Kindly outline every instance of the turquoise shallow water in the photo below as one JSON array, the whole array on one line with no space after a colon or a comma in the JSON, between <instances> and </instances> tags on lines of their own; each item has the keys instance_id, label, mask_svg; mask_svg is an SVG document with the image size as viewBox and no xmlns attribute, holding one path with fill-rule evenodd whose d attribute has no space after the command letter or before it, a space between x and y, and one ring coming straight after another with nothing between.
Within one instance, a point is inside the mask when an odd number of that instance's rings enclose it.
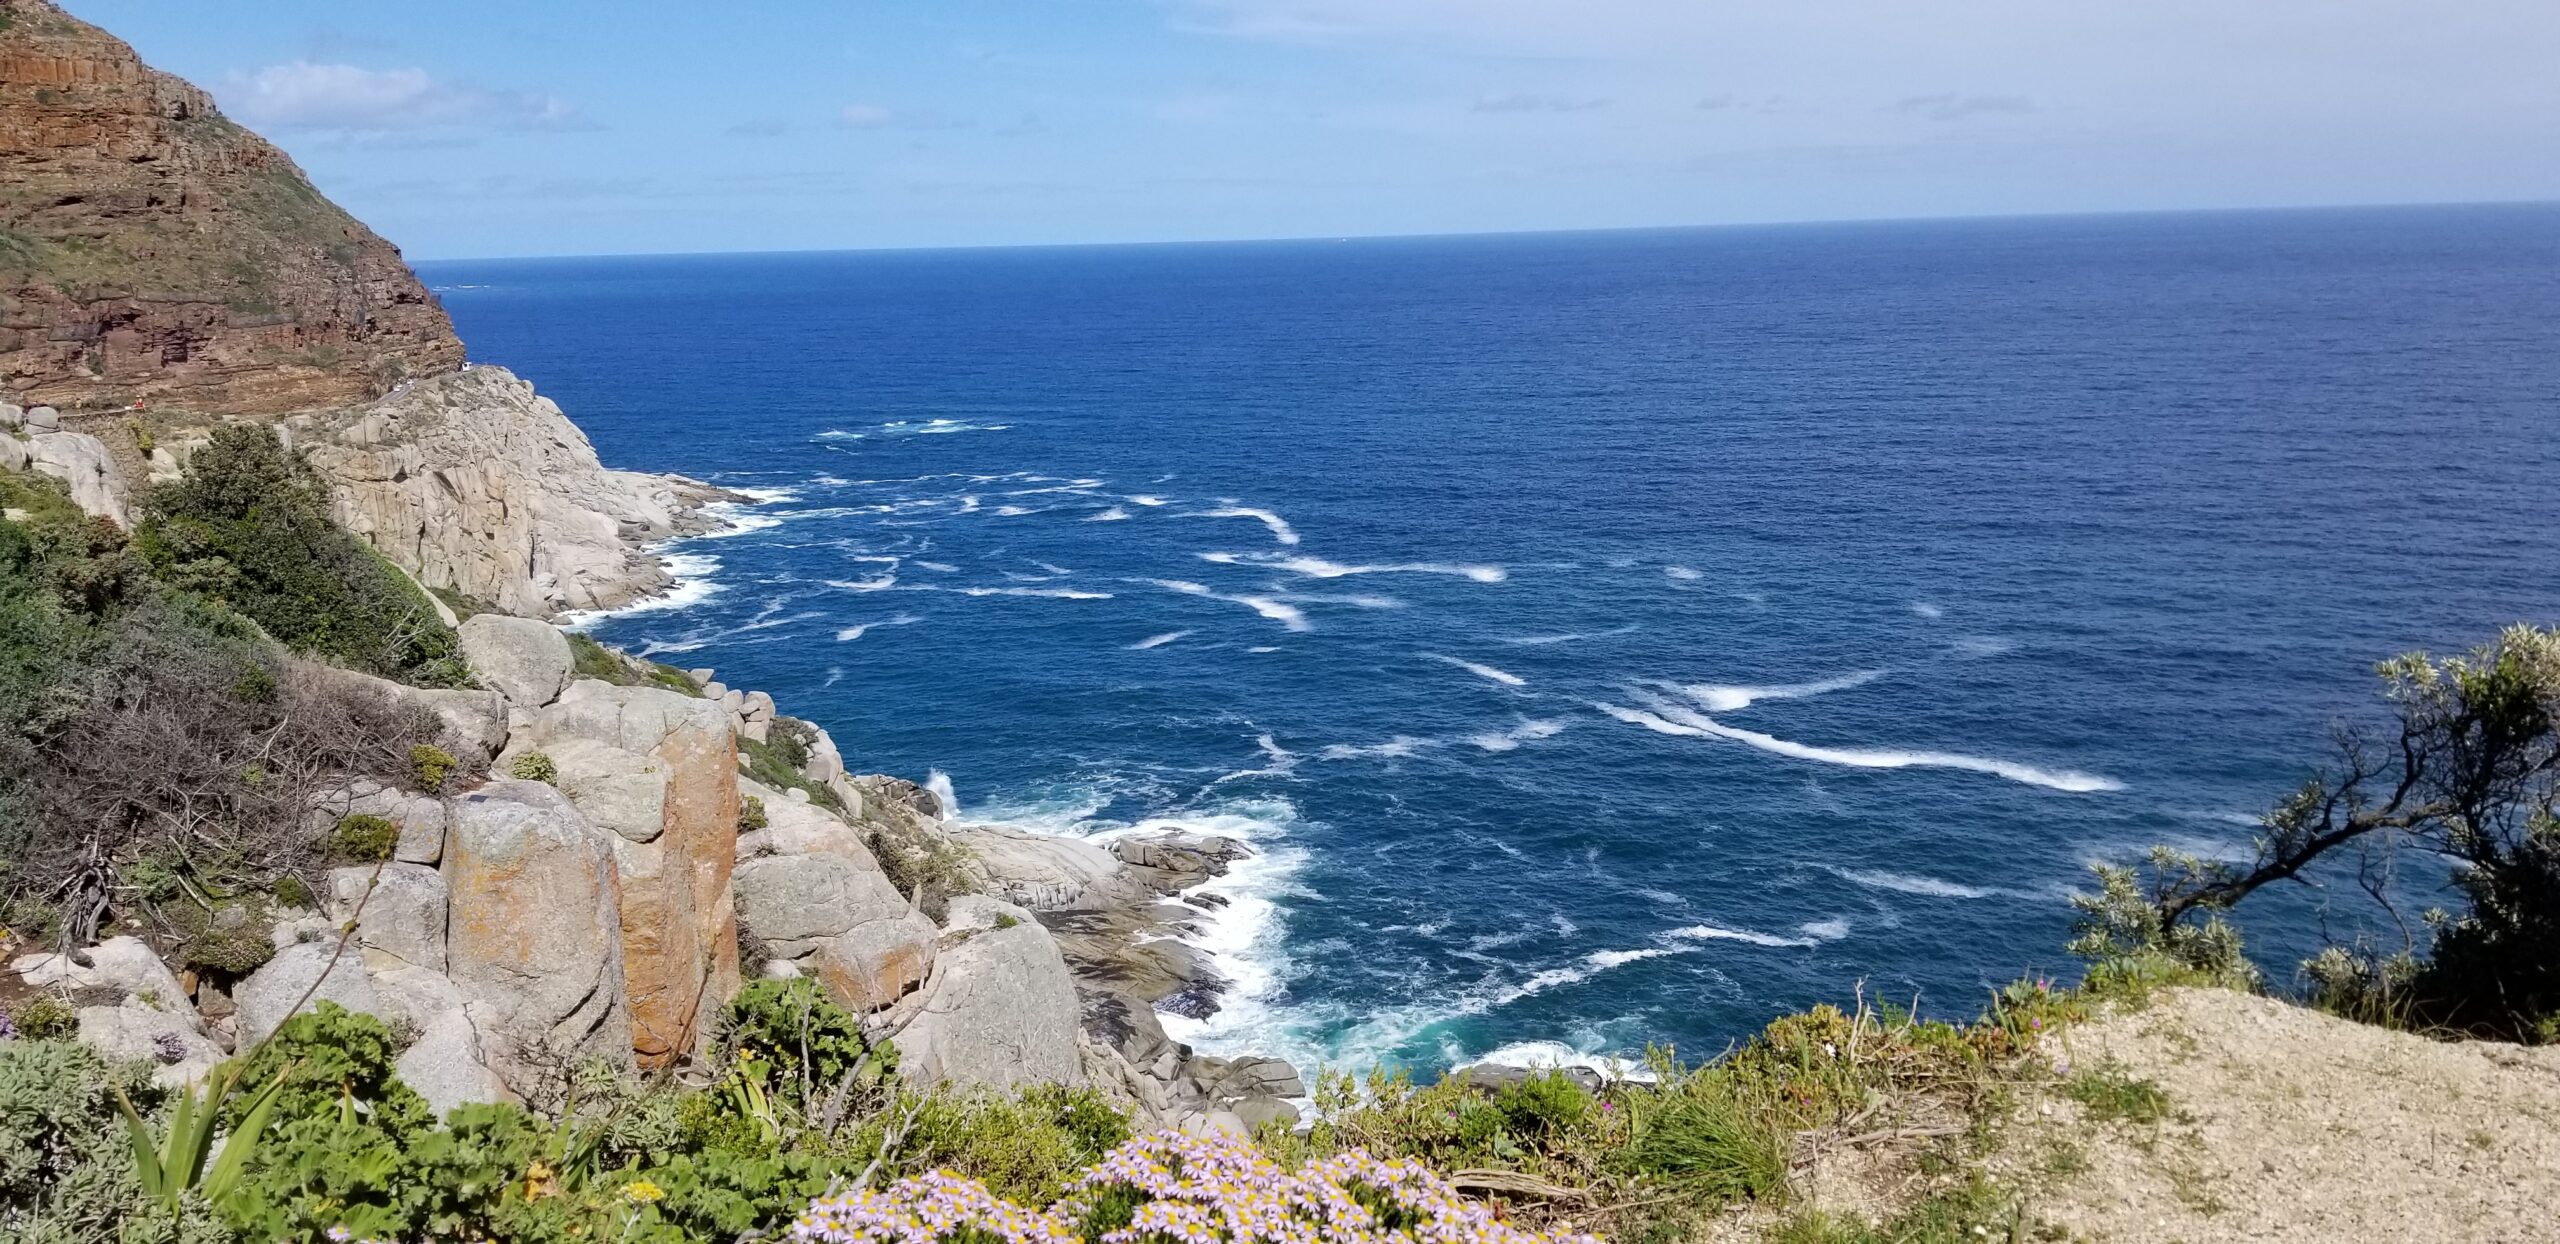
<instances>
[{"instance_id":1,"label":"turquoise shallow water","mask_svg":"<svg viewBox=\"0 0 2560 1244\"><path fill-rule=\"evenodd\" d=\"M613 464L684 472L759 491L733 534L672 546L685 591L594 625L606 639L761 688L830 728L859 768L949 779L968 815L1083 833L1165 818L1251 836L1266 854L1225 886L1238 901L1209 938L1237 985L1219 1014L1175 1026L1203 1045L1275 1048L1306 1060L1443 1062L1546 1043L1599 1054L1662 1040L1711 1051L1773 1013L1860 989L1968 1013L1991 981L2068 967L2058 949L2086 864L2160 842L2245 851L2251 818L2316 762L2327 723L2369 705L2371 662L2405 647L2472 644L2508 620L2560 618L2560 208L2483 208L2100 218L1311 243L426 264L478 359L513 366L565 405ZM2280 972L2309 945L2319 916L2351 930L2354 903L2300 888L2258 902L2259 948Z\"/></svg>"}]
</instances>

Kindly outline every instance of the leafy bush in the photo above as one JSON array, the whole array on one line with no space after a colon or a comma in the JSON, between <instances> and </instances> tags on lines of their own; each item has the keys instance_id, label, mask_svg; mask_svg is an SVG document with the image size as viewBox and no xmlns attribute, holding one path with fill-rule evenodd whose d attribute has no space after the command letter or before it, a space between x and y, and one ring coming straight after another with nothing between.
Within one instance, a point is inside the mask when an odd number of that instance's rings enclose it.
<instances>
[{"instance_id":1,"label":"leafy bush","mask_svg":"<svg viewBox=\"0 0 2560 1244\"><path fill-rule=\"evenodd\" d=\"M429 744L417 744L410 749L411 775L422 790L431 793L441 791L446 781L459 767L459 763L453 755L439 747Z\"/></svg>"},{"instance_id":2,"label":"leafy bush","mask_svg":"<svg viewBox=\"0 0 2560 1244\"><path fill-rule=\"evenodd\" d=\"M2100 1064L2075 1071L2062 1085L2064 1093L2082 1104L2093 1118L2105 1121L2157 1122L2169 1114L2169 1101L2164 1091L2154 1081L2134 1077L2120 1064Z\"/></svg>"},{"instance_id":3,"label":"leafy bush","mask_svg":"<svg viewBox=\"0 0 2560 1244\"><path fill-rule=\"evenodd\" d=\"M695 698L705 698L702 690L685 672L664 664L627 657L582 632L567 632L573 655L573 673L576 678L593 679L624 686L646 686L673 691Z\"/></svg>"},{"instance_id":4,"label":"leafy bush","mask_svg":"<svg viewBox=\"0 0 2560 1244\"><path fill-rule=\"evenodd\" d=\"M773 1066L779 1083L801 1086L811 1094L832 1090L850 1074L875 1083L895 1069L896 1053L893 1045L874 1045L863 1036L858 1018L834 1001L814 979L751 981L723 1010L714 1027L715 1040L720 1051L731 1058L747 1052Z\"/></svg>"},{"instance_id":5,"label":"leafy bush","mask_svg":"<svg viewBox=\"0 0 2560 1244\"><path fill-rule=\"evenodd\" d=\"M772 742L761 742L742 736L737 740L741 755L746 762L741 772L755 781L778 790L800 790L808 795L812 803L841 813L845 810L841 799L828 786L810 781Z\"/></svg>"},{"instance_id":6,"label":"leafy bush","mask_svg":"<svg viewBox=\"0 0 2560 1244\"><path fill-rule=\"evenodd\" d=\"M60 998L50 993L38 993L21 1000L9 1013L10 1024L19 1038L28 1041L40 1041L71 1038L77 1031L77 1018L75 1010Z\"/></svg>"},{"instance_id":7,"label":"leafy bush","mask_svg":"<svg viewBox=\"0 0 2560 1244\"><path fill-rule=\"evenodd\" d=\"M171 924L183 939L179 961L188 968L223 979L235 979L248 974L271 959L275 952L271 934L272 924L255 905L247 903L229 903L211 912L190 902L174 908Z\"/></svg>"},{"instance_id":8,"label":"leafy bush","mask_svg":"<svg viewBox=\"0 0 2560 1244\"><path fill-rule=\"evenodd\" d=\"M1773 1199L1783 1191L1787 1171L1783 1136L1764 1111L1757 1110L1729 1085L1713 1079L1695 1081L1649 1105L1638 1115L1625 1161L1634 1171L1661 1177L1692 1194L1720 1200Z\"/></svg>"},{"instance_id":9,"label":"leafy bush","mask_svg":"<svg viewBox=\"0 0 2560 1244\"><path fill-rule=\"evenodd\" d=\"M508 770L509 776L521 780L538 782L549 784L556 783L558 776L556 764L547 754L537 751L528 751L513 758L509 763Z\"/></svg>"},{"instance_id":10,"label":"leafy bush","mask_svg":"<svg viewBox=\"0 0 2560 1244\"><path fill-rule=\"evenodd\" d=\"M317 908L316 898L307 882L297 874L287 873L277 878L271 890L277 903L285 907L309 910Z\"/></svg>"},{"instance_id":11,"label":"leafy bush","mask_svg":"<svg viewBox=\"0 0 2560 1244\"><path fill-rule=\"evenodd\" d=\"M372 863L389 859L396 847L400 830L397 824L381 816L369 814L351 814L339 820L330 834L329 847L334 855L353 862Z\"/></svg>"},{"instance_id":12,"label":"leafy bush","mask_svg":"<svg viewBox=\"0 0 2560 1244\"><path fill-rule=\"evenodd\" d=\"M2246 956L2240 934L2215 911L2199 922L2169 920L2152 897L2161 889L2202 875L2208 866L2192 856L2156 847L2150 856L2148 886L2133 868L2102 864L2092 866L2101 887L2097 895L2073 895L2074 933L2068 951L2092 962L2092 983L2102 988L2113 985L2137 988L2147 984L2202 984L2254 991L2261 978Z\"/></svg>"},{"instance_id":13,"label":"leafy bush","mask_svg":"<svg viewBox=\"0 0 2560 1244\"><path fill-rule=\"evenodd\" d=\"M769 817L763 800L759 796L747 795L741 798L737 827L739 833L748 833L766 829L769 825Z\"/></svg>"},{"instance_id":14,"label":"leafy bush","mask_svg":"<svg viewBox=\"0 0 2560 1244\"><path fill-rule=\"evenodd\" d=\"M115 1226L122 1222L126 1239L220 1239L219 1225L207 1221L202 1207L190 1207L175 1218L151 1209L135 1176L130 1141L117 1111L119 1092L146 1110L158 1104L163 1094L151 1084L146 1066L109 1067L88 1047L65 1040L22 1039L0 1043L0 1239L105 1243L118 1237Z\"/></svg>"},{"instance_id":15,"label":"leafy bush","mask_svg":"<svg viewBox=\"0 0 2560 1244\"><path fill-rule=\"evenodd\" d=\"M433 686L461 686L468 676L457 656L457 640L419 588L362 542L330 521L326 486L263 425L235 424L215 429L209 443L193 453L186 476L155 488L135 540L166 581L221 601L249 617L289 647L375 674Z\"/></svg>"}]
</instances>

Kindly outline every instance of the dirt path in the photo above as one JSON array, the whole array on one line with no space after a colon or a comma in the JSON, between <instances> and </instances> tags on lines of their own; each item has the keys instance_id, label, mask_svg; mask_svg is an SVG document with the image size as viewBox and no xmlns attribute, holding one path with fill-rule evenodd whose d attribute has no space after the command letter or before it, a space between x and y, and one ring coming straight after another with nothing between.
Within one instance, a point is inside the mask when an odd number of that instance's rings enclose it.
<instances>
[{"instance_id":1,"label":"dirt path","mask_svg":"<svg viewBox=\"0 0 2560 1244\"><path fill-rule=\"evenodd\" d=\"M2442 1043L2347 1022L2276 1001L2217 990L2164 990L2144 1009L2073 1027L2061 1035L2067 1089L2031 1098L1993 1168L2003 1182L2035 1188L2030 1215L2095 1244L2296 1240L2326 1244L2552 1244L2560 1239L2560 1050L2474 1042ZM2166 1103L2143 1089L2156 1084Z\"/></svg>"}]
</instances>

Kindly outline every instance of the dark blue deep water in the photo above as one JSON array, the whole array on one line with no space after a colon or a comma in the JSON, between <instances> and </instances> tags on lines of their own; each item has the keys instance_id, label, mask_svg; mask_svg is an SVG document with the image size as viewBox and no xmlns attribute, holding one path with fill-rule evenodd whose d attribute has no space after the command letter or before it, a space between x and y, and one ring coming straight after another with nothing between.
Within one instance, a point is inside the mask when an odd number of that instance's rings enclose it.
<instances>
[{"instance_id":1,"label":"dark blue deep water","mask_svg":"<svg viewBox=\"0 0 2560 1244\"><path fill-rule=\"evenodd\" d=\"M1665 1039L1704 1054L1780 1010L1866 991L1969 1015L1990 982L2070 967L2059 948L2088 864L2160 843L2245 852L2253 817L2319 760L2328 723L2374 704L2371 664L2406 647L2468 647L2510 620L2560 621L2560 208L2478 208L2057 219L1315 243L445 263L427 266L477 359L518 369L580 420L607 461L763 490L738 533L670 548L690 584L674 600L595 623L603 638L773 693L832 731L857 769L950 777L967 816L1090 833L1160 818L1249 835L1267 854L1224 887L1239 900L1209 938L1239 982L1226 1010L1180 1035L1340 1062L1458 1060L1539 1041L1604 1053ZM2318 935L2360 919L2345 886L2264 896L2243 914L2280 976Z\"/></svg>"}]
</instances>

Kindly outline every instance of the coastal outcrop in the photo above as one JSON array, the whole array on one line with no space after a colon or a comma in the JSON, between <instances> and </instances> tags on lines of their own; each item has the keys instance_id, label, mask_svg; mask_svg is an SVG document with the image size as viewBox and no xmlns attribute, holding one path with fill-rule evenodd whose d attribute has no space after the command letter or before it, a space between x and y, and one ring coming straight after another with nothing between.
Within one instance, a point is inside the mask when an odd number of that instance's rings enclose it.
<instances>
[{"instance_id":1,"label":"coastal outcrop","mask_svg":"<svg viewBox=\"0 0 2560 1244\"><path fill-rule=\"evenodd\" d=\"M143 64L130 47L45 0L0 0L0 245L0 391L73 410L115 408L138 402L215 414L263 414L368 401L405 379L451 371L464 356L445 314L393 247L320 194L282 151L224 117L204 91Z\"/></svg>"}]
</instances>

